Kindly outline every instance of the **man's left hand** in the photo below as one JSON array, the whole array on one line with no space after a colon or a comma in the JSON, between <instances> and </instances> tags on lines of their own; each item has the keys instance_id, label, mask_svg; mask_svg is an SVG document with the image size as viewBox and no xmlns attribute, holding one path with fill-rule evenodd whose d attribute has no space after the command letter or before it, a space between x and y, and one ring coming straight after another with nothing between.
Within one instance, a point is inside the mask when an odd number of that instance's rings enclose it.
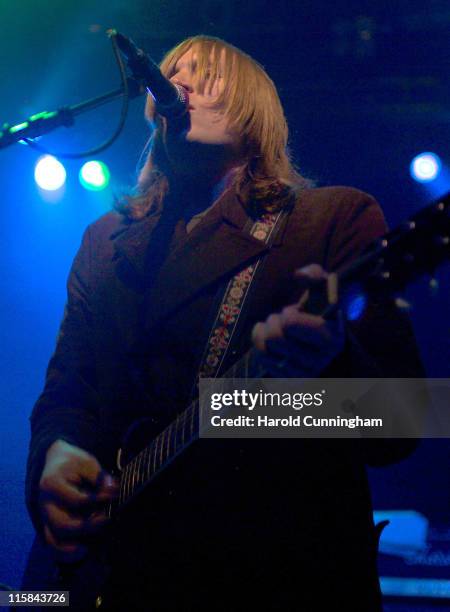
<instances>
[{"instance_id":1,"label":"man's left hand","mask_svg":"<svg viewBox=\"0 0 450 612\"><path fill-rule=\"evenodd\" d=\"M323 317L303 312L300 304L293 304L284 308L280 313L272 314L263 322L257 323L253 329L252 335L253 343L258 350L261 363L272 377L317 377L341 351L344 345L344 332L340 312L337 318L325 320ZM302 280L313 283L327 278L327 274L319 265L313 264L297 271L295 276Z\"/></svg>"}]
</instances>

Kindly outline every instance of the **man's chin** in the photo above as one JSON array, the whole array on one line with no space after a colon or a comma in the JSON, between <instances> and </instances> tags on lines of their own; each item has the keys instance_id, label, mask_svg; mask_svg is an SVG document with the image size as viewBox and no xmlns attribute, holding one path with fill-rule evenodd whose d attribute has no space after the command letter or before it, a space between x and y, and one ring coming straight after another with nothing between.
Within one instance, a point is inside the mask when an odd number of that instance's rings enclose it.
<instances>
[{"instance_id":1,"label":"man's chin","mask_svg":"<svg viewBox=\"0 0 450 612\"><path fill-rule=\"evenodd\" d=\"M232 154L229 147L224 143L211 140L210 138L204 137L192 130L178 134L178 135L168 143L168 151L172 166L179 174L196 174L208 172L212 172L217 173L217 169L227 163Z\"/></svg>"},{"instance_id":2,"label":"man's chin","mask_svg":"<svg viewBox=\"0 0 450 612\"><path fill-rule=\"evenodd\" d=\"M224 143L218 142L212 139L210 135L206 134L200 134L191 129L191 130L184 132L183 136L186 141L193 144L204 145L219 146Z\"/></svg>"}]
</instances>

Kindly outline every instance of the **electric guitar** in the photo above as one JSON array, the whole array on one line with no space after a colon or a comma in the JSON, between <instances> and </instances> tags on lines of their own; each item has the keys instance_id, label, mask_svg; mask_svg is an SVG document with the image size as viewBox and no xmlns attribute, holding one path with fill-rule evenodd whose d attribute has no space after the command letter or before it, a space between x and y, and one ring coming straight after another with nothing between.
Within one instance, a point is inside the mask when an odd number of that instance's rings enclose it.
<instances>
[{"instance_id":1,"label":"electric guitar","mask_svg":"<svg viewBox=\"0 0 450 612\"><path fill-rule=\"evenodd\" d=\"M378 297L393 299L399 308L407 307L405 300L398 295L414 278L429 273L433 279L434 270L444 261L450 258L450 197L449 193L370 245L364 254L354 262L331 275L327 286L319 291L309 291L302 301L303 310L320 314L326 318L331 316L340 307L349 320L364 307L365 297ZM108 546L104 546L105 540L111 541L111 532L120 532L120 521L126 507L135 501L154 479L191 446L199 438L199 401L195 400L162 431L136 452L135 447L120 449L118 458L120 489L119 497L108 506L108 514L112 520L107 528L108 538L100 537L98 544L94 545L92 555L79 567L67 566L61 571L59 589L67 588L72 593L83 593L82 603L76 603L83 610L108 609L107 583L108 579ZM253 356L252 348L224 374L224 378L263 377L264 373Z\"/></svg>"}]
</instances>

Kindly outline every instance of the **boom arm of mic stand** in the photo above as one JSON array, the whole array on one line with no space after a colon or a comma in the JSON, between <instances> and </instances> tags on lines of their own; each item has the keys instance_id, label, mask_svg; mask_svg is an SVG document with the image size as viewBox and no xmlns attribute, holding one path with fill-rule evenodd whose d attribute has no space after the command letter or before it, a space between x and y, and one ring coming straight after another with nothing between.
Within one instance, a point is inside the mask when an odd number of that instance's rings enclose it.
<instances>
[{"instance_id":1,"label":"boom arm of mic stand","mask_svg":"<svg viewBox=\"0 0 450 612\"><path fill-rule=\"evenodd\" d=\"M33 115L26 120L16 125L12 126L4 124L0 132L0 149L5 148L21 140L35 138L62 126L69 127L73 125L75 117L80 114L94 109L100 106L123 96L124 92L123 88L118 88L100 96L93 98L81 103L67 107L63 107L55 111L46 111ZM128 92L131 99L137 97L146 93L145 88L135 79L128 77Z\"/></svg>"}]
</instances>

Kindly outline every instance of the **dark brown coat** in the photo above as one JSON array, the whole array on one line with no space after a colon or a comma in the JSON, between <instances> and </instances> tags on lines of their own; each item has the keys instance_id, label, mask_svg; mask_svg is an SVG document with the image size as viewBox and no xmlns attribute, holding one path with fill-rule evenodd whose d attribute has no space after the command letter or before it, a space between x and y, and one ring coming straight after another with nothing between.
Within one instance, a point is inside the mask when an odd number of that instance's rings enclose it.
<instances>
[{"instance_id":1,"label":"dark brown coat","mask_svg":"<svg viewBox=\"0 0 450 612\"><path fill-rule=\"evenodd\" d=\"M56 350L49 365L46 386L33 411L26 499L38 530L40 524L35 509L39 477L47 447L59 437L94 453L107 468L113 467L115 453L129 424L150 415L161 429L186 404L207 335L218 284L267 252L263 271L252 291L235 347L238 355L248 348L252 325L297 298L298 289L292 278L293 270L315 261L331 272L357 257L369 243L386 231L385 221L376 200L362 192L341 186L302 191L285 229L269 250L243 230L248 218L240 202L231 193L222 197L190 235L183 235L181 223L166 253L166 218L150 217L131 224L114 212L103 217L87 229L68 280L68 302ZM325 609L311 601L334 602L336 609L377 610L379 596L375 564L375 543L365 462L385 464L409 452L406 444L375 444L362 448L349 441L261 440L228 441L200 440L158 488L159 494L143 516L153 525L149 538L129 535L139 568L151 566L154 587L134 569L127 579L145 587L157 609L193 609L215 598L214 609L238 609L235 590L239 588L258 609L296 609L299 602L308 602L306 610ZM408 323L388 305L372 305L352 329L364 353L350 343L327 371L327 376L421 376L422 371Z\"/></svg>"}]
</instances>

